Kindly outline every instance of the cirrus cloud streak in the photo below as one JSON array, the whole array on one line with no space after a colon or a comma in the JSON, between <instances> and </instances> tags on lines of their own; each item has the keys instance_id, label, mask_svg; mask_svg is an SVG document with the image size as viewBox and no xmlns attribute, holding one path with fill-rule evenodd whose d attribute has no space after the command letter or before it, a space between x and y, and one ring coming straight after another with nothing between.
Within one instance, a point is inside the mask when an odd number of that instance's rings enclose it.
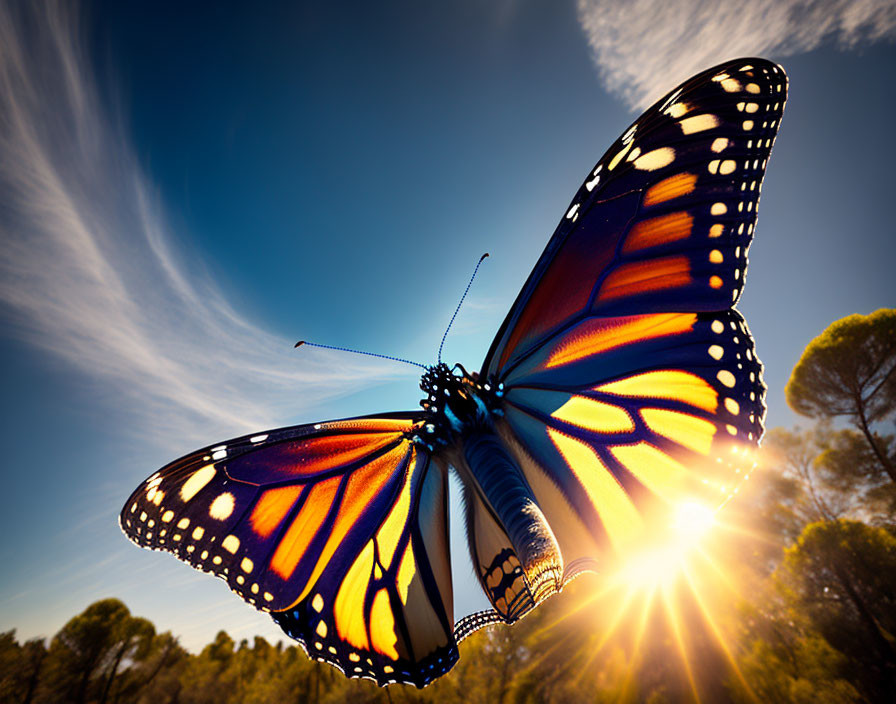
<instances>
[{"instance_id":1,"label":"cirrus cloud streak","mask_svg":"<svg viewBox=\"0 0 896 704\"><path fill-rule=\"evenodd\" d=\"M116 407L135 413L143 428L189 436L209 432L242 432L265 428L322 400L357 390L360 379L372 384L400 371L393 366L315 349L297 355L290 341L260 328L231 306L197 257L188 257L176 247L164 214L127 141L124 130L105 115L84 49L83 33L68 3L0 4L0 232L4 249L0 267L0 309L12 334L63 359L100 384L100 394L118 400Z\"/></svg>"}]
</instances>

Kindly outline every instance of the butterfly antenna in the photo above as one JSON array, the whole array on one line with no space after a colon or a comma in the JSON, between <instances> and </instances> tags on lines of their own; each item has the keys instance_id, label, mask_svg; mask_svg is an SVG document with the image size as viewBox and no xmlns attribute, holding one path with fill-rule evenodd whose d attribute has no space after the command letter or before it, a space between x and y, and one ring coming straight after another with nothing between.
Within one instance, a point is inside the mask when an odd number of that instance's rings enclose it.
<instances>
[{"instance_id":1,"label":"butterfly antenna","mask_svg":"<svg viewBox=\"0 0 896 704\"><path fill-rule=\"evenodd\" d=\"M318 344L302 340L295 343L295 348L305 345L326 349L341 351L363 355L401 362L422 368L427 369L425 365L401 358L385 355L356 350L348 348Z\"/></svg>"},{"instance_id":2,"label":"butterfly antenna","mask_svg":"<svg viewBox=\"0 0 896 704\"><path fill-rule=\"evenodd\" d=\"M475 267L472 275L444 333L438 351L438 361L440 364L443 347L448 334L466 296L474 280L480 266L485 258L489 257L489 255L486 251L480 258L476 266Z\"/></svg>"}]
</instances>

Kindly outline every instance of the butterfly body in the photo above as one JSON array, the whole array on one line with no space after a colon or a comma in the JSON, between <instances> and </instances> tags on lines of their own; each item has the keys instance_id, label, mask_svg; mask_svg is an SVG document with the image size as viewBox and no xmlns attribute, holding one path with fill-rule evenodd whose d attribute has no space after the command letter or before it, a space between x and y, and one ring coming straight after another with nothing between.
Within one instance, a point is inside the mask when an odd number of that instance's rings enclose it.
<instances>
[{"instance_id":1,"label":"butterfly body","mask_svg":"<svg viewBox=\"0 0 896 704\"><path fill-rule=\"evenodd\" d=\"M428 395L421 402L427 417L422 432L411 436L412 441L422 444L430 451L440 450L446 466L454 467L461 477L464 485L484 503L508 538L513 552L520 563L517 574L523 575L530 591L540 600L562 589L562 556L553 533L520 469L498 436L494 423L500 416L503 384L492 379L482 382L457 364L453 370L443 363L428 368L421 381L421 389ZM518 616L508 613L505 621L514 622Z\"/></svg>"},{"instance_id":2,"label":"butterfly body","mask_svg":"<svg viewBox=\"0 0 896 704\"><path fill-rule=\"evenodd\" d=\"M697 74L648 109L611 147L586 177L500 328L478 374L438 362L423 373L421 409L288 427L249 435L197 450L165 466L138 486L119 515L122 529L138 545L167 552L222 579L243 599L271 616L316 659L335 665L349 676L424 686L454 666L458 642L478 628L495 623L514 623L582 571L610 569L667 534L676 512L697 505L714 512L734 496L754 465L753 452L763 431L765 385L749 329L735 306L742 290L764 172L783 112L787 82L781 67L762 59L739 59ZM462 484L465 528L475 575L493 608L455 621L448 532L448 474L453 468Z\"/></svg>"}]
</instances>

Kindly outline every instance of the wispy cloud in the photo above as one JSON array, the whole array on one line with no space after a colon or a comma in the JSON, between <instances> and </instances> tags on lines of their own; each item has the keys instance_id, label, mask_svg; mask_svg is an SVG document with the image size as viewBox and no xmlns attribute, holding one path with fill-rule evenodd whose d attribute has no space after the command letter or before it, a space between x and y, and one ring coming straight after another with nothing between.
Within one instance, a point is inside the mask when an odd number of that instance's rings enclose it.
<instances>
[{"instance_id":1,"label":"wispy cloud","mask_svg":"<svg viewBox=\"0 0 896 704\"><path fill-rule=\"evenodd\" d=\"M766 55L777 58L811 50L828 41L847 48L896 36L896 4L891 0L751 0L747 2L720 2L716 0L578 0L578 17L590 45L602 80L610 91L620 96L633 108L645 107L673 86L698 71L728 59L753 55Z\"/></svg>"},{"instance_id":2,"label":"wispy cloud","mask_svg":"<svg viewBox=\"0 0 896 704\"><path fill-rule=\"evenodd\" d=\"M184 433L187 428L237 432L265 427L318 400L347 392L362 379L371 382L403 371L383 364L317 350L294 353L290 341L262 329L232 307L196 257L188 258L175 248L162 207L133 154L123 129L103 112L85 52L82 29L70 3L0 3L0 233L4 250L0 262L0 308L11 332L104 382L107 395L140 414L140 419L155 429Z\"/></svg>"}]
</instances>

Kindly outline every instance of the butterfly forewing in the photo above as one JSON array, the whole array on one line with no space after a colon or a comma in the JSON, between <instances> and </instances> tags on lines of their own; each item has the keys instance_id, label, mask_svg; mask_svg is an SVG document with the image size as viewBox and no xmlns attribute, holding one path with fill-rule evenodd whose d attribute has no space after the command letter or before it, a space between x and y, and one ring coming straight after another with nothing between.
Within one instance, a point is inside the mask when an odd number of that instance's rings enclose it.
<instances>
[{"instance_id":1,"label":"butterfly forewing","mask_svg":"<svg viewBox=\"0 0 896 704\"><path fill-rule=\"evenodd\" d=\"M483 367L485 375L501 379L517 360L579 319L590 316L617 316L664 312L722 311L730 308L740 295L745 275L747 250L753 235L762 176L780 121L786 95L786 78L780 67L759 58L727 63L698 75L648 109L613 145L584 181L498 333Z\"/></svg>"},{"instance_id":2,"label":"butterfly forewing","mask_svg":"<svg viewBox=\"0 0 896 704\"><path fill-rule=\"evenodd\" d=\"M332 663L350 675L372 677L379 682L404 681L421 686L448 669L457 658L453 632L452 593L447 536L446 472L407 438L417 422L416 413L299 426L245 437L193 453L155 473L134 493L120 515L126 535L144 547L166 550L195 566L223 578L244 600L271 614L290 636L300 640L313 657Z\"/></svg>"}]
</instances>

